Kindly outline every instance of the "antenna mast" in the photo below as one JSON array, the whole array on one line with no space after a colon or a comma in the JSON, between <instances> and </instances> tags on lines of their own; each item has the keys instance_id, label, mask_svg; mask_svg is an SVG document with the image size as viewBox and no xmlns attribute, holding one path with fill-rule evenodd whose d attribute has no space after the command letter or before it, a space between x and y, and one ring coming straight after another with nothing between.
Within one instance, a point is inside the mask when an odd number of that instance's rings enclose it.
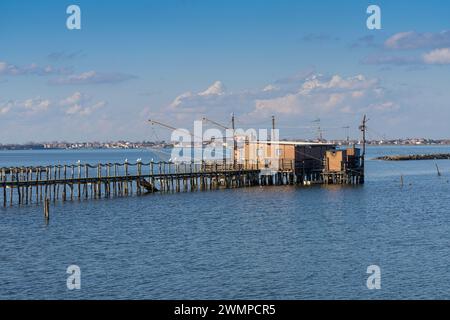
<instances>
[{"instance_id":1,"label":"antenna mast","mask_svg":"<svg viewBox=\"0 0 450 320\"><path fill-rule=\"evenodd\" d=\"M235 133L235 117L234 113L232 113L232 117L231 122L232 122L233 138L233 167L236 168L237 161L236 157L237 147L237 143Z\"/></svg>"},{"instance_id":2,"label":"antenna mast","mask_svg":"<svg viewBox=\"0 0 450 320\"><path fill-rule=\"evenodd\" d=\"M366 137L367 125L366 125L368 120L366 117L366 115L364 115L363 118L362 123L359 127L362 133L362 148L361 163L361 167L362 171L361 174L362 182L364 182L364 171L366 147Z\"/></svg>"}]
</instances>

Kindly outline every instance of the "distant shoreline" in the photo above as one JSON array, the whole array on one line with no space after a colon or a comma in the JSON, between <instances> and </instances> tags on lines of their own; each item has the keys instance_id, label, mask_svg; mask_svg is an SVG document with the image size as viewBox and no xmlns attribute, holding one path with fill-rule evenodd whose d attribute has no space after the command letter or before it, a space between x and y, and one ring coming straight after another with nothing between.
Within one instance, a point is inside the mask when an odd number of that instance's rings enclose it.
<instances>
[{"instance_id":1,"label":"distant shoreline","mask_svg":"<svg viewBox=\"0 0 450 320\"><path fill-rule=\"evenodd\" d=\"M114 150L121 149L119 150L130 149L162 149L173 148L173 144L164 142L155 143L125 142L104 143L94 142L85 142L81 143L52 143L20 144L8 144L0 145L0 150L4 151L33 150ZM382 146L405 147L443 146L450 146L450 140L438 140L433 142L422 142L418 143L408 142L407 141L395 143L391 142L367 141L367 147L378 147ZM332 140L328 141L337 145L337 146L360 145L359 141L350 141L349 145L347 141Z\"/></svg>"}]
</instances>

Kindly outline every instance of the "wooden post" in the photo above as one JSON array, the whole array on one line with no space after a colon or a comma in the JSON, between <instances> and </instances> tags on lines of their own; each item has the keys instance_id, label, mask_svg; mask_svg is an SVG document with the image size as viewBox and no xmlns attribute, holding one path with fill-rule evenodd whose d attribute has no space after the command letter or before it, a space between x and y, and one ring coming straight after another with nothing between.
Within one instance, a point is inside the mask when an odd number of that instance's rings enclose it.
<instances>
[{"instance_id":1,"label":"wooden post","mask_svg":"<svg viewBox=\"0 0 450 320\"><path fill-rule=\"evenodd\" d=\"M164 187L162 181L161 161L160 163L159 161L158 165L159 179L160 187L160 191L162 192L164 191Z\"/></svg>"},{"instance_id":2,"label":"wooden post","mask_svg":"<svg viewBox=\"0 0 450 320\"><path fill-rule=\"evenodd\" d=\"M39 167L37 167L36 170L36 175L35 179L36 187L36 203L40 202L39 201L39 188L40 172L41 168Z\"/></svg>"},{"instance_id":3,"label":"wooden post","mask_svg":"<svg viewBox=\"0 0 450 320\"><path fill-rule=\"evenodd\" d=\"M105 185L106 191L105 189L105 194L106 192L109 198L110 196L110 169L111 165L109 162L107 165L107 180Z\"/></svg>"},{"instance_id":4,"label":"wooden post","mask_svg":"<svg viewBox=\"0 0 450 320\"><path fill-rule=\"evenodd\" d=\"M150 168L151 180L152 186L155 187L154 171L154 164L153 159L150 164Z\"/></svg>"},{"instance_id":5,"label":"wooden post","mask_svg":"<svg viewBox=\"0 0 450 320\"><path fill-rule=\"evenodd\" d=\"M141 194L141 187L140 183L141 179L141 162L138 162L137 165L137 170L138 178L136 182L136 192L138 195Z\"/></svg>"},{"instance_id":6,"label":"wooden post","mask_svg":"<svg viewBox=\"0 0 450 320\"><path fill-rule=\"evenodd\" d=\"M17 186L18 198L18 202L20 206L21 203L21 193L20 189L19 174L19 169L16 169L16 180Z\"/></svg>"},{"instance_id":7,"label":"wooden post","mask_svg":"<svg viewBox=\"0 0 450 320\"><path fill-rule=\"evenodd\" d=\"M28 168L24 168L25 172L23 173L25 184L25 204L28 204L29 186L29 172Z\"/></svg>"},{"instance_id":8,"label":"wooden post","mask_svg":"<svg viewBox=\"0 0 450 320\"><path fill-rule=\"evenodd\" d=\"M71 165L71 197L70 195L71 201L73 201L74 195L74 170L75 172L74 167L74 165Z\"/></svg>"},{"instance_id":9,"label":"wooden post","mask_svg":"<svg viewBox=\"0 0 450 320\"><path fill-rule=\"evenodd\" d=\"M117 176L117 165L115 162L114 167L114 177L113 186L113 190L115 197L117 194L117 180L116 182Z\"/></svg>"},{"instance_id":10,"label":"wooden post","mask_svg":"<svg viewBox=\"0 0 450 320\"><path fill-rule=\"evenodd\" d=\"M64 165L64 173L63 171L64 177L63 194L63 201L66 201L66 189L67 173L67 167L68 166Z\"/></svg>"},{"instance_id":11,"label":"wooden post","mask_svg":"<svg viewBox=\"0 0 450 320\"><path fill-rule=\"evenodd\" d=\"M125 195L128 195L128 164L127 160L124 164L125 168L125 183L124 187Z\"/></svg>"},{"instance_id":12,"label":"wooden post","mask_svg":"<svg viewBox=\"0 0 450 320\"><path fill-rule=\"evenodd\" d=\"M29 200L30 204L32 203L33 187L33 169L31 166L29 170L30 175L29 180Z\"/></svg>"},{"instance_id":13,"label":"wooden post","mask_svg":"<svg viewBox=\"0 0 450 320\"><path fill-rule=\"evenodd\" d=\"M6 184L6 170L4 169L2 169L2 173L3 187L3 206L6 207L7 201Z\"/></svg>"},{"instance_id":14,"label":"wooden post","mask_svg":"<svg viewBox=\"0 0 450 320\"><path fill-rule=\"evenodd\" d=\"M436 168L437 172L437 175L440 176L441 176L441 172L440 171L437 163L435 163Z\"/></svg>"},{"instance_id":15,"label":"wooden post","mask_svg":"<svg viewBox=\"0 0 450 320\"><path fill-rule=\"evenodd\" d=\"M53 183L53 200L55 203L56 199L56 186L57 170L57 166L54 166L54 170Z\"/></svg>"},{"instance_id":16,"label":"wooden post","mask_svg":"<svg viewBox=\"0 0 450 320\"><path fill-rule=\"evenodd\" d=\"M179 192L180 192L180 186L179 171L179 165L177 162L175 171L176 177L176 191Z\"/></svg>"},{"instance_id":17,"label":"wooden post","mask_svg":"<svg viewBox=\"0 0 450 320\"><path fill-rule=\"evenodd\" d=\"M48 175L49 168L47 167L45 167L45 179L44 196L44 202L47 197L48 189L49 173Z\"/></svg>"},{"instance_id":18,"label":"wooden post","mask_svg":"<svg viewBox=\"0 0 450 320\"><path fill-rule=\"evenodd\" d=\"M50 206L50 200L49 198L45 198L44 209L44 217L47 224L49 220L50 208L49 210Z\"/></svg>"},{"instance_id":19,"label":"wooden post","mask_svg":"<svg viewBox=\"0 0 450 320\"><path fill-rule=\"evenodd\" d=\"M61 181L61 165L59 165L57 166L58 176L58 181ZM57 183L57 184L56 188L57 186L56 200L59 200L59 193L60 187L60 183Z\"/></svg>"},{"instance_id":20,"label":"wooden post","mask_svg":"<svg viewBox=\"0 0 450 320\"><path fill-rule=\"evenodd\" d=\"M82 198L81 197L81 164L82 163L78 162L78 199Z\"/></svg>"},{"instance_id":21,"label":"wooden post","mask_svg":"<svg viewBox=\"0 0 450 320\"><path fill-rule=\"evenodd\" d=\"M164 185L163 189L166 193L167 189L167 186L165 176L166 178L165 172L166 174L166 168L165 168L166 163L165 160L162 164L162 168L163 166L162 170L163 176L162 175L163 179L163 187Z\"/></svg>"},{"instance_id":22,"label":"wooden post","mask_svg":"<svg viewBox=\"0 0 450 320\"><path fill-rule=\"evenodd\" d=\"M85 198L88 199L88 166L89 165L85 164L85 185L84 183L85 187Z\"/></svg>"},{"instance_id":23,"label":"wooden post","mask_svg":"<svg viewBox=\"0 0 450 320\"><path fill-rule=\"evenodd\" d=\"M10 170L10 183L11 181L10 188L10 205L13 205L13 184L12 186L13 180L13 170L12 168L8 169Z\"/></svg>"},{"instance_id":24,"label":"wooden post","mask_svg":"<svg viewBox=\"0 0 450 320\"><path fill-rule=\"evenodd\" d=\"M98 165L98 171L97 177L98 182L97 185L97 194L98 198L101 198L102 191L101 190L101 186L102 170L102 165L100 162Z\"/></svg>"}]
</instances>

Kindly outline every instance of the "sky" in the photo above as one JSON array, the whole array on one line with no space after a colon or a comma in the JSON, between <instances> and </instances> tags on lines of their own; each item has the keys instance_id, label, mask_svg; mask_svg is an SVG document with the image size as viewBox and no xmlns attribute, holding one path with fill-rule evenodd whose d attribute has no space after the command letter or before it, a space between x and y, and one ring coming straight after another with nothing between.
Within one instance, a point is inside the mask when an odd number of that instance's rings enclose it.
<instances>
[{"instance_id":1,"label":"sky","mask_svg":"<svg viewBox=\"0 0 450 320\"><path fill-rule=\"evenodd\" d=\"M240 129L271 127L271 115L275 116L281 138L311 139L317 136L318 118L325 139L345 139L347 125L352 138L358 138L358 126L364 113L368 115L369 138L380 139L415 137L450 138L450 36L450 1L361 1L215 0L107 1L1 0L0 5L0 144L53 141L107 141L123 139L137 141L167 139L171 132L167 129L149 124L148 119L158 120L177 128L193 129L193 121L206 117L229 127L232 112ZM69 30L65 24L69 16L65 11L69 5L78 5L81 10L81 29ZM367 29L368 5L377 4L381 10L381 30Z\"/></svg>"}]
</instances>

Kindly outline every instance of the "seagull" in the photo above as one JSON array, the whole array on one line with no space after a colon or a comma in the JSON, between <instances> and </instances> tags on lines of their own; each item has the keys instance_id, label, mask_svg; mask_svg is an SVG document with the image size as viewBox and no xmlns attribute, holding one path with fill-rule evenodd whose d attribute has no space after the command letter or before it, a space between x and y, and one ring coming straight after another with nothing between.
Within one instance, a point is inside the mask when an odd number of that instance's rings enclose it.
<instances>
[{"instance_id":1,"label":"seagull","mask_svg":"<svg viewBox=\"0 0 450 320\"><path fill-rule=\"evenodd\" d=\"M128 162L128 159L126 157L125 162Z\"/></svg>"},{"instance_id":2,"label":"seagull","mask_svg":"<svg viewBox=\"0 0 450 320\"><path fill-rule=\"evenodd\" d=\"M143 159L139 158L138 157L137 162L141 162L142 160Z\"/></svg>"}]
</instances>

